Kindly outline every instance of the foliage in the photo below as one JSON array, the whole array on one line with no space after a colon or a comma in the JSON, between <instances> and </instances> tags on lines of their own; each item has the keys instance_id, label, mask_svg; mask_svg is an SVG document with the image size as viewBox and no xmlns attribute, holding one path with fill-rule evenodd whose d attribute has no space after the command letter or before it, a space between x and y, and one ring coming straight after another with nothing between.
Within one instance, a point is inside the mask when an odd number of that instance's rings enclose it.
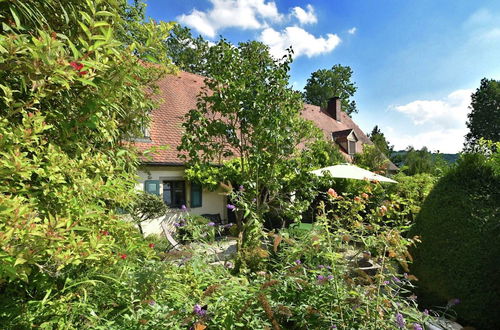
<instances>
[{"instance_id":1,"label":"foliage","mask_svg":"<svg viewBox=\"0 0 500 330\"><path fill-rule=\"evenodd\" d=\"M329 99L335 96L339 97L342 102L342 110L349 115L358 112L355 101L350 99L355 93L357 88L351 80L352 74L353 73L350 67L337 64L330 69L321 69L312 73L304 88L304 101L325 108Z\"/></svg>"},{"instance_id":2,"label":"foliage","mask_svg":"<svg viewBox=\"0 0 500 330\"><path fill-rule=\"evenodd\" d=\"M323 138L319 138L312 141L306 145L304 149L302 149L299 158L299 166L308 168L313 169L321 168L338 164L347 162L345 158L342 154L337 145L331 141L328 141Z\"/></svg>"},{"instance_id":3,"label":"foliage","mask_svg":"<svg viewBox=\"0 0 500 330\"><path fill-rule=\"evenodd\" d=\"M170 250L171 245L167 239L164 236L156 234L150 234L144 238L148 246L154 250L158 256L163 257L164 257L166 251Z\"/></svg>"},{"instance_id":4,"label":"foliage","mask_svg":"<svg viewBox=\"0 0 500 330\"><path fill-rule=\"evenodd\" d=\"M489 79L483 78L480 83L480 87L472 94L471 111L468 115L467 127L470 130L465 137L466 138L465 149L468 150L474 150L480 138L483 138L495 142L500 142L500 80Z\"/></svg>"},{"instance_id":5,"label":"foliage","mask_svg":"<svg viewBox=\"0 0 500 330\"><path fill-rule=\"evenodd\" d=\"M216 229L217 231L219 225L201 216L192 214L190 215L186 214L183 218L178 221L175 225L177 228L178 235L182 242L207 242L205 243L213 242L215 239Z\"/></svg>"},{"instance_id":6,"label":"foliage","mask_svg":"<svg viewBox=\"0 0 500 330\"><path fill-rule=\"evenodd\" d=\"M129 205L127 209L134 223L138 225L141 234L143 234L143 230L141 224L143 222L152 220L158 218L162 216L167 212L167 208L164 202L160 196L159 196L141 191L136 193L133 202Z\"/></svg>"},{"instance_id":7,"label":"foliage","mask_svg":"<svg viewBox=\"0 0 500 330\"><path fill-rule=\"evenodd\" d=\"M375 145L386 157L390 157L394 150L393 151L394 146L391 146L388 141L387 141L383 132L382 133L380 129L377 124L373 129L371 133L367 134L367 135L370 139Z\"/></svg>"},{"instance_id":8,"label":"foliage","mask_svg":"<svg viewBox=\"0 0 500 330\"><path fill-rule=\"evenodd\" d=\"M498 256L500 252L499 236L500 222L499 194L500 176L493 170L500 166L497 150L497 158L480 154L464 154L455 166L441 178L426 200L417 218L412 234L421 236L422 244L414 251L415 261L413 268L416 276L420 279L419 284L423 304L428 306L445 303L450 299L457 298L462 302L455 307L459 318L468 324L486 329L499 328L500 322L497 311L499 305L500 290L497 279L499 273Z\"/></svg>"},{"instance_id":9,"label":"foliage","mask_svg":"<svg viewBox=\"0 0 500 330\"><path fill-rule=\"evenodd\" d=\"M167 36L169 36L174 24L161 21L157 22L151 19L147 19L145 14L146 6L144 0L122 1L122 0L117 1L120 24L114 26L115 30L116 38L125 45L130 45L134 44L143 46L133 48L133 52L135 56L146 61L158 64L170 64L173 60L168 56L169 50L168 46L164 41ZM170 66L168 71L174 71L174 67Z\"/></svg>"},{"instance_id":10,"label":"foliage","mask_svg":"<svg viewBox=\"0 0 500 330\"><path fill-rule=\"evenodd\" d=\"M372 171L385 173L388 167L389 163L389 159L379 150L377 146L373 145L365 144L364 143L362 153L356 153L354 157L354 164Z\"/></svg>"},{"instance_id":11,"label":"foliage","mask_svg":"<svg viewBox=\"0 0 500 330\"><path fill-rule=\"evenodd\" d=\"M321 211L320 221L310 231L284 230L268 235L268 244L253 252L253 257L258 261L261 268L255 272L235 273L221 265L209 265L206 257L194 257L172 263L138 260L127 258L99 273L88 272L80 279L81 283L75 286L47 296L43 303L32 304L16 319L17 323L5 323L9 325L30 324L42 324L46 327L95 328L99 329L150 328L182 329L191 327L224 328L322 329L335 326L340 329L366 328L383 329L395 329L404 321L406 327L431 321L433 318L418 311L414 297L409 290L413 288L413 276L400 273L398 266L408 260L407 249L414 241L402 237L397 229L384 226L384 221L376 220L377 228L370 228L366 222L360 226L357 219L352 218L341 227L332 225L337 221L337 212ZM364 249L372 252L371 260L380 266L379 271L370 275L359 269L359 256ZM327 203L335 203L340 199L329 196ZM357 204L357 200L345 198L343 202Z\"/></svg>"},{"instance_id":12,"label":"foliage","mask_svg":"<svg viewBox=\"0 0 500 330\"><path fill-rule=\"evenodd\" d=\"M118 218L113 210L128 205L135 182L137 157L123 141L139 132L141 125L149 120L147 115L154 105L150 98L154 90L154 82L171 67L159 65L154 68L139 61L138 56L148 53L154 43L165 38L165 28L144 27L148 42L126 44L119 41L115 35L124 23L121 17L122 7L116 1L13 1L1 3L2 33L0 40L0 238L0 301L2 308L0 323L13 322L26 328L50 318L51 313L68 313L63 299L43 310L50 316L25 320L26 311L41 308L49 300L73 295L73 288L79 285L78 278L90 271L102 271L128 257L146 258L152 254L132 226Z\"/></svg>"},{"instance_id":13,"label":"foliage","mask_svg":"<svg viewBox=\"0 0 500 330\"><path fill-rule=\"evenodd\" d=\"M417 150L410 146L403 152L392 153L391 160L400 167L401 171L408 175L414 175L420 173L427 173L438 176L442 175L447 170L450 165L450 162L446 160L444 156L449 154L431 153L425 146L421 150Z\"/></svg>"},{"instance_id":14,"label":"foliage","mask_svg":"<svg viewBox=\"0 0 500 330\"><path fill-rule=\"evenodd\" d=\"M191 169L188 173L192 180L199 181L199 176L205 176L205 181L219 182L229 180L235 182L230 178L221 178L220 174L225 172L226 159L232 157L237 159L229 164L240 184L245 185L246 200L255 200L255 216L258 220L268 211L270 203L286 198L290 191L285 189L287 175L294 175L295 169L285 165L295 153L299 144L317 134L312 123L300 118L300 112L303 106L300 95L289 88L288 73L291 60L291 52L281 60L277 61L270 56L268 47L258 42L240 43L237 48L222 39L218 44L210 48L207 63L207 69L210 78L205 78L205 86L198 98L197 108L188 113L184 124L185 132L179 150L185 152L185 157ZM207 171L213 179L206 178L206 173L199 173L214 164L220 164L223 169ZM257 240L250 244L259 244Z\"/></svg>"},{"instance_id":15,"label":"foliage","mask_svg":"<svg viewBox=\"0 0 500 330\"><path fill-rule=\"evenodd\" d=\"M206 69L208 53L210 46L208 42L201 36L194 38L191 33L191 30L178 24L175 24L171 31L171 33L165 42L167 49L167 54L174 64L182 70L189 72L206 76L209 73Z\"/></svg>"}]
</instances>

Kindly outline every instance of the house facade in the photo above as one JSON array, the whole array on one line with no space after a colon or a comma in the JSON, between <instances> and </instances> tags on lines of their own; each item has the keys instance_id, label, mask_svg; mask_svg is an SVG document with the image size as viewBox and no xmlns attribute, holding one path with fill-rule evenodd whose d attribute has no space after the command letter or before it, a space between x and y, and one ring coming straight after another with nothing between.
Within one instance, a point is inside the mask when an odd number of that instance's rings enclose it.
<instances>
[{"instance_id":1,"label":"house facade","mask_svg":"<svg viewBox=\"0 0 500 330\"><path fill-rule=\"evenodd\" d=\"M158 82L160 92L157 96L160 102L159 107L151 112L152 119L150 128L145 132L145 136L135 141L135 145L141 150L145 150L155 147L165 147L150 155L149 159L144 159L138 174L140 178L136 189L159 195L169 207L173 216L179 216L180 209L184 204L190 213L201 215L218 215L224 223L227 218L226 197L221 191L212 192L185 179L183 162L178 155L177 146L180 145L183 134L182 124L186 113L190 110L196 108L197 97L204 84L205 77L198 75L181 71L176 75L168 75ZM310 120L323 131L325 138L338 144L340 149L347 161L351 162L355 153L362 152L363 144L373 144L370 140L346 113L341 110L340 99L336 98L330 100L326 109L322 109L317 106L306 104L301 114L306 119ZM146 234L161 231L158 221L144 224L143 228Z\"/></svg>"}]
</instances>

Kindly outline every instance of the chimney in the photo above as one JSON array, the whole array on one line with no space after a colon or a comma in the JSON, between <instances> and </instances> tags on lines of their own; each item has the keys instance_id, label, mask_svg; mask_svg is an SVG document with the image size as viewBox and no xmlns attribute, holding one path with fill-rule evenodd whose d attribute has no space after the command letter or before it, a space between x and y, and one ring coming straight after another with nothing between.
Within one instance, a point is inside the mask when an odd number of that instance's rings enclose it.
<instances>
[{"instance_id":1,"label":"chimney","mask_svg":"<svg viewBox=\"0 0 500 330\"><path fill-rule=\"evenodd\" d=\"M327 108L326 110L329 115L336 120L340 122L341 120L341 99L338 97L333 97L328 100Z\"/></svg>"}]
</instances>

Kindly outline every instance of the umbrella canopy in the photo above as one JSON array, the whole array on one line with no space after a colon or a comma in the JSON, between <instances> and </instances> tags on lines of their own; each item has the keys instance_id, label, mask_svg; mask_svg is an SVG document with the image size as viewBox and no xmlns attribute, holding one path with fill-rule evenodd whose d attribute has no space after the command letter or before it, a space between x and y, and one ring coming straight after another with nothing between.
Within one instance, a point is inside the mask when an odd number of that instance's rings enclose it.
<instances>
[{"instance_id":1,"label":"umbrella canopy","mask_svg":"<svg viewBox=\"0 0 500 330\"><path fill-rule=\"evenodd\" d=\"M361 180L376 180L382 182L386 182L397 183L397 181L391 179L374 173L351 164L341 164L327 167L312 171L310 172L318 176L322 176L326 173L329 173L332 177L339 178L347 178Z\"/></svg>"}]
</instances>

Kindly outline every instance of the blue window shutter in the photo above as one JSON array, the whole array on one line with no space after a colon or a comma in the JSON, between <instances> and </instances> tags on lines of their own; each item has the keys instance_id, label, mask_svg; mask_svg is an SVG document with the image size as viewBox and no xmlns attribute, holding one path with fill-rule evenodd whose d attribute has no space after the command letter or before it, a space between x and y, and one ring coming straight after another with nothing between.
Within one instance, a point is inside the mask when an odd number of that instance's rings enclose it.
<instances>
[{"instance_id":1,"label":"blue window shutter","mask_svg":"<svg viewBox=\"0 0 500 330\"><path fill-rule=\"evenodd\" d=\"M191 191L190 193L191 197L191 201L190 205L192 208L195 207L201 207L202 205L202 186L199 184L191 182Z\"/></svg>"},{"instance_id":2,"label":"blue window shutter","mask_svg":"<svg viewBox=\"0 0 500 330\"><path fill-rule=\"evenodd\" d=\"M159 180L146 180L144 183L144 191L147 193L158 195L160 195L160 184Z\"/></svg>"}]
</instances>

